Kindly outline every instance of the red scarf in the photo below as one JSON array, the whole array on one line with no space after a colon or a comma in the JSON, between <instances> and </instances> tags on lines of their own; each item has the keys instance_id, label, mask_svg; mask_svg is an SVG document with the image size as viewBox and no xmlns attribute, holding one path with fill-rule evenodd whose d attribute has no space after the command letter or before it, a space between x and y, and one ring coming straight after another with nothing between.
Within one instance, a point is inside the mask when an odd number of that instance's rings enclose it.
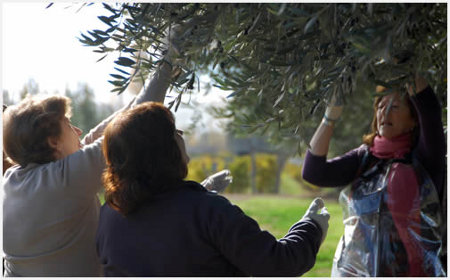
<instances>
[{"instance_id":1,"label":"red scarf","mask_svg":"<svg viewBox=\"0 0 450 280\"><path fill-rule=\"evenodd\" d=\"M381 159L394 158L403 158L405 154L411 150L411 133L406 133L399 136L389 139L377 135L374 139L372 148L370 146L370 152L375 156Z\"/></svg>"},{"instance_id":2,"label":"red scarf","mask_svg":"<svg viewBox=\"0 0 450 280\"><path fill-rule=\"evenodd\" d=\"M415 171L411 166L398 163L394 163L389 173L387 187L388 197L387 206L391 213L396 228L407 253L409 268L406 276L427 276L422 268L423 258L423 252L410 240L415 240L410 231L413 227L410 224L415 224L420 225L420 202L419 185ZM380 159L403 158L406 153L410 152L411 148L411 133L407 133L390 139L384 137L376 136L374 139L373 146L369 149L373 155ZM420 229L415 228L415 234L420 234Z\"/></svg>"}]
</instances>

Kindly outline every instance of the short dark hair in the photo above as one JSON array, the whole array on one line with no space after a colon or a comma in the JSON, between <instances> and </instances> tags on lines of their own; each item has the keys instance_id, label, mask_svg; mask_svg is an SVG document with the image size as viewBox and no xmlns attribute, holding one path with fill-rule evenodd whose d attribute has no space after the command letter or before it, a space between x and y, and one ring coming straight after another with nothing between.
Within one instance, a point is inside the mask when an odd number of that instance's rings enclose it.
<instances>
[{"instance_id":1,"label":"short dark hair","mask_svg":"<svg viewBox=\"0 0 450 280\"><path fill-rule=\"evenodd\" d=\"M114 118L105 130L104 135L103 151L107 167L103 174L103 181L105 189L105 202L111 207L124 215L131 213L152 196L178 185L187 175L187 163L182 160L182 153L175 139L176 130L174 117L170 111L160 103L152 102L146 102L120 114Z\"/></svg>"},{"instance_id":2,"label":"short dark hair","mask_svg":"<svg viewBox=\"0 0 450 280\"><path fill-rule=\"evenodd\" d=\"M50 162L56 159L55 149L49 145L48 137L59 137L62 132L61 121L65 116L70 117L71 112L70 103L70 99L64 96L53 95L51 96L39 96L28 96L16 105L10 106L4 110L3 118L3 145L6 155L21 166L25 166L30 163L37 163L41 164Z\"/></svg>"}]
</instances>

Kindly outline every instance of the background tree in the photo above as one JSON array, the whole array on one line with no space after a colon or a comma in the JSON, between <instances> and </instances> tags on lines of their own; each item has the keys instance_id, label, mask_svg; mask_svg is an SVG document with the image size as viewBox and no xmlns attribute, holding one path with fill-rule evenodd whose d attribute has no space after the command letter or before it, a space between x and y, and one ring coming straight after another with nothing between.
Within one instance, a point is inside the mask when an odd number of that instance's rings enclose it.
<instances>
[{"instance_id":1,"label":"background tree","mask_svg":"<svg viewBox=\"0 0 450 280\"><path fill-rule=\"evenodd\" d=\"M83 136L87 134L89 130L93 128L102 120L114 112L113 106L97 103L95 101L95 95L92 89L88 85L84 83L80 83L75 91L71 91L70 89L66 89L65 94L68 97L72 100L72 112L73 110L72 122L77 126L83 130Z\"/></svg>"},{"instance_id":2,"label":"background tree","mask_svg":"<svg viewBox=\"0 0 450 280\"><path fill-rule=\"evenodd\" d=\"M3 99L3 105L9 106L10 105L14 104L12 97L11 98L10 94L8 90L4 90L2 91Z\"/></svg>"},{"instance_id":3,"label":"background tree","mask_svg":"<svg viewBox=\"0 0 450 280\"><path fill-rule=\"evenodd\" d=\"M96 102L93 90L86 83L80 83L75 91L67 88L64 94L71 99L72 115L72 123L83 130L83 137L91 129L101 121L114 112L116 108L109 104L100 103ZM39 84L33 79L29 79L23 86L16 98L6 90L3 90L3 103L8 106L18 103L28 95L45 94L47 93L39 91ZM120 107L124 104L119 104L115 106ZM16 100L18 96L19 100Z\"/></svg>"},{"instance_id":4,"label":"background tree","mask_svg":"<svg viewBox=\"0 0 450 280\"><path fill-rule=\"evenodd\" d=\"M112 82L115 86L114 92L123 92L136 73L143 76L157 65L166 46L163 38L177 26L182 26L177 37L172 39L182 52L177 62L183 67L183 73L173 85L179 91L179 97L171 105L178 105L182 95L195 87L199 73L209 73L219 88L232 91L226 108L217 115L231 119L230 129L246 132L250 128L255 132L272 131L273 140L300 138L305 144L310 140L312 122L311 117L321 116L324 107L332 94L337 94L347 105L348 110L359 110L348 101L370 105L371 92L378 83L396 88L413 81L413 73L418 70L430 83L446 109L447 45L447 7L445 3L417 4L399 3L367 4L321 3L256 3L252 4L236 3L122 3L117 4L104 4L105 14L98 17L108 26L103 30L93 30L81 35L81 43L96 47L95 51L107 55L112 52L120 52ZM361 138L360 130L366 130L367 120L343 129L349 133L346 138Z\"/></svg>"},{"instance_id":5,"label":"background tree","mask_svg":"<svg viewBox=\"0 0 450 280\"><path fill-rule=\"evenodd\" d=\"M40 93L40 91L38 83L33 79L29 79L25 85L23 87L19 94L21 99L25 98L28 94L33 95Z\"/></svg>"}]
</instances>

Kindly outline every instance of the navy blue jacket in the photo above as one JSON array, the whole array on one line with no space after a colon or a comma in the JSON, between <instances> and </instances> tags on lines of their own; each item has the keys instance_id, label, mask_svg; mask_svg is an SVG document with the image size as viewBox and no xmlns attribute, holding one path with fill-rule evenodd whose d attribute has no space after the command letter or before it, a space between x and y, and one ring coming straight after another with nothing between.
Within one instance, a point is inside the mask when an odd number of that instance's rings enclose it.
<instances>
[{"instance_id":1,"label":"navy blue jacket","mask_svg":"<svg viewBox=\"0 0 450 280\"><path fill-rule=\"evenodd\" d=\"M105 276L299 276L313 267L320 244L322 233L318 224L310 219L305 219L294 224L286 235L278 241L269 232L261 230L256 221L245 215L240 208L232 204L224 197L207 191L196 182L186 182L182 186L172 191L157 195L134 212L125 217L105 204L101 209L97 238L97 250L103 266Z\"/></svg>"}]
</instances>

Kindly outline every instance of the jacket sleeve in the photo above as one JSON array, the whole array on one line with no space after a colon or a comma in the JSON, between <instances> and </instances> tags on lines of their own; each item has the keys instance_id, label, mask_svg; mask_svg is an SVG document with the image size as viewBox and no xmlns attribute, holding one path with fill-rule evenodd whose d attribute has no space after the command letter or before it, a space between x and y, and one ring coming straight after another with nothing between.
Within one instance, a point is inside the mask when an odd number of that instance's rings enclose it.
<instances>
[{"instance_id":1,"label":"jacket sleeve","mask_svg":"<svg viewBox=\"0 0 450 280\"><path fill-rule=\"evenodd\" d=\"M317 156L313 154L308 150L303 164L302 177L311 184L324 187L337 187L347 185L353 181L360 165L360 155L361 147L350 151L345 154L344 155L327 160L325 156Z\"/></svg>"},{"instance_id":2,"label":"jacket sleeve","mask_svg":"<svg viewBox=\"0 0 450 280\"><path fill-rule=\"evenodd\" d=\"M97 193L102 187L102 174L105 168L105 161L102 152L102 138L98 139L93 143L84 147L76 152L59 160L50 163L48 167L53 170L52 174L55 174L58 180L62 180L61 184L66 188L67 193L74 197L88 198Z\"/></svg>"},{"instance_id":3,"label":"jacket sleeve","mask_svg":"<svg viewBox=\"0 0 450 280\"><path fill-rule=\"evenodd\" d=\"M417 113L420 131L418 142L415 151L417 158L434 180L441 198L442 196L442 182L438 182L437 178L443 178L445 175L445 163L446 147L442 121L441 116L441 107L432 89L428 86L427 88L413 97L411 99Z\"/></svg>"},{"instance_id":4,"label":"jacket sleeve","mask_svg":"<svg viewBox=\"0 0 450 280\"><path fill-rule=\"evenodd\" d=\"M322 233L320 227L310 219L305 219L295 223L284 237L278 240L267 231L262 231L256 221L244 214L239 207L232 205L228 200L218 195L208 213L209 217L208 230L211 239L220 252L235 266L249 276L299 276L311 269L315 263L316 255L320 246Z\"/></svg>"}]
</instances>

